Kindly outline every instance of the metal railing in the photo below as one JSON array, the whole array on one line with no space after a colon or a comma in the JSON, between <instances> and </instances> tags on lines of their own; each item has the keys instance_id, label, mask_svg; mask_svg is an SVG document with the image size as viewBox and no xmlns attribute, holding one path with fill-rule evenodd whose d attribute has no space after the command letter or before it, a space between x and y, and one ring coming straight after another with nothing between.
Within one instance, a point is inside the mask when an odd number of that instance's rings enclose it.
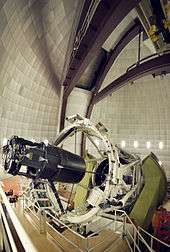
<instances>
[{"instance_id":1,"label":"metal railing","mask_svg":"<svg viewBox=\"0 0 170 252\"><path fill-rule=\"evenodd\" d=\"M142 251L148 252L146 251L154 252L154 242L156 242L160 245L162 245L166 247L166 248L170 248L170 245L160 240L149 233L141 227L140 226L136 227L132 221L126 213L126 212L119 210L114 210L114 215L106 214L103 215L109 218L109 216L114 216L111 218L114 218L116 223L116 221L122 221L123 221L123 230L122 234L123 236L126 240L129 247L132 252L137 252L135 251L144 252ZM121 218L119 217L123 217L123 219L121 220ZM120 215L120 213L122 213L121 216ZM147 241L150 240L149 242Z\"/></svg>"},{"instance_id":2,"label":"metal railing","mask_svg":"<svg viewBox=\"0 0 170 252\"><path fill-rule=\"evenodd\" d=\"M29 203L29 198L27 198L24 194L23 202L24 210L30 211L36 218L38 220L39 226L39 231L42 233L46 233L48 229L48 234L50 234L56 241L61 248L65 251L65 245L67 242L70 246L74 247L74 251L85 252L89 252L100 246L105 243L105 249L108 249L115 241L116 240L110 241L110 236L107 243L103 238L101 242L97 242L93 245L91 242L95 236L95 235L99 235L102 231L107 229L111 227L112 226L113 227L113 231L118 233L119 235L116 241L117 241L122 238L121 237L122 232L123 228L123 223L116 225L115 219L110 220L109 222L103 225L96 231L86 237L82 235L76 231L71 228L69 224L66 224L57 218L47 210L39 208L35 205L36 213L33 209L33 206L28 206L25 202ZM50 224L51 221L57 225L65 229L66 232L60 232L51 224ZM52 233L50 231L51 228L57 235L57 236L61 238L63 242L59 241L58 239L56 240ZM50 222L48 220L50 216ZM47 228L48 226L50 229Z\"/></svg>"},{"instance_id":3,"label":"metal railing","mask_svg":"<svg viewBox=\"0 0 170 252\"><path fill-rule=\"evenodd\" d=\"M37 252L36 248L35 248L20 222L19 221L4 192L0 184L0 247L0 251L15 252L20 252L24 251L29 252Z\"/></svg>"},{"instance_id":4,"label":"metal railing","mask_svg":"<svg viewBox=\"0 0 170 252\"><path fill-rule=\"evenodd\" d=\"M152 250L154 250L154 244L157 243L160 245L162 245L167 248L170 248L170 245L164 242L150 234L145 230L143 228L139 227L138 229L141 234L143 233L148 239L147 240L149 239L150 242L149 243Z\"/></svg>"},{"instance_id":5,"label":"metal railing","mask_svg":"<svg viewBox=\"0 0 170 252\"><path fill-rule=\"evenodd\" d=\"M158 57L163 54L165 54L170 53L170 50L166 50L164 51L160 54L156 53L150 55L143 58L129 66L126 71L127 72L133 68L134 68L144 62L150 59Z\"/></svg>"},{"instance_id":6,"label":"metal railing","mask_svg":"<svg viewBox=\"0 0 170 252\"><path fill-rule=\"evenodd\" d=\"M153 251L149 245L140 233L139 231L127 214L124 211L120 210L113 210L114 214L113 215L109 214L106 214L102 215L103 217L108 218L114 218L115 222L117 221L122 222L123 227L122 234L122 238L126 240L127 243L130 250L130 251L135 252L140 251L138 252L142 252L142 250L140 248L138 240L139 241L141 242L143 247L145 247L145 251L153 252Z\"/></svg>"},{"instance_id":7,"label":"metal railing","mask_svg":"<svg viewBox=\"0 0 170 252\"><path fill-rule=\"evenodd\" d=\"M140 227L136 227L125 211L114 209L112 209L112 215L104 212L99 214L97 217L99 220L92 220L93 227L100 219L103 224L96 228L91 234L86 237L82 235L75 230L73 230L73 226L71 224L67 224L60 220L54 215L47 210L39 208L35 205L36 212L31 208L34 206L28 206L24 203L24 210L29 210L39 221L39 228L41 233L46 233L48 228L48 233L52 236L54 235L50 233L50 229L57 234L57 237L61 238L61 241L57 240L58 245L65 251L65 243L69 244L69 245L74 247L74 251L85 252L90 252L100 246L104 246L103 252L106 252L117 244L121 240L125 240L131 252L154 252L153 245L155 240L156 241L165 246L170 247L169 245L161 241L155 237L149 234L147 231ZM117 234L117 238L112 240L109 235L107 242L104 238L94 244L92 241L95 236L99 237L102 232L107 230L110 230ZM49 221L49 217L52 222L61 227L64 228L64 232L58 231ZM29 202L29 200L25 195L23 201L23 202ZM150 238L150 242L144 238L146 235Z\"/></svg>"}]
</instances>

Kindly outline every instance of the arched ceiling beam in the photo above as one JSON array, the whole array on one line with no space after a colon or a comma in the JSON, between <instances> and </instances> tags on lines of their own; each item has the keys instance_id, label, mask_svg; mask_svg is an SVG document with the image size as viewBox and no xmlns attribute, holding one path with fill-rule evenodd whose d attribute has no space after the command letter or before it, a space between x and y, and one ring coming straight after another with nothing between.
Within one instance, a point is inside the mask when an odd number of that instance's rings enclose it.
<instances>
[{"instance_id":1,"label":"arched ceiling beam","mask_svg":"<svg viewBox=\"0 0 170 252\"><path fill-rule=\"evenodd\" d=\"M139 21L135 20L136 21L134 25L130 24L126 31L121 37L115 46L111 51L108 56L108 58L105 63L102 67L95 84L95 87L93 91L92 97L87 108L86 114L86 118L90 118L91 116L94 105L95 105L94 102L95 97L101 87L104 80L107 74L114 63L116 59L124 48L126 47L128 43L132 40L141 32L142 28L141 23L140 25ZM85 150L86 139L85 135L82 135L81 144L81 154L83 157Z\"/></svg>"},{"instance_id":2,"label":"arched ceiling beam","mask_svg":"<svg viewBox=\"0 0 170 252\"><path fill-rule=\"evenodd\" d=\"M93 106L93 100L96 94L101 87L104 80L107 74L111 68L114 63L116 59L122 51L127 45L130 41L134 39L141 31L142 27L139 21L137 20L136 19L135 23L129 25L129 26L126 30L126 31L121 37L115 46L110 52L106 61L103 65L100 72L97 77L91 100L87 109L86 117L89 118L90 118Z\"/></svg>"},{"instance_id":3,"label":"arched ceiling beam","mask_svg":"<svg viewBox=\"0 0 170 252\"><path fill-rule=\"evenodd\" d=\"M101 101L103 99L107 96L118 90L120 88L124 86L130 82L132 82L140 78L148 75L151 74L154 76L156 75L170 73L170 53L168 53L146 61L146 62L139 64L135 65L137 66L135 67L130 70L129 70L124 74L115 80L106 87L101 91L94 96L89 106L86 114L87 118L90 118L94 105ZM81 155L83 156L85 149L85 147L86 139L84 135L82 136L81 145Z\"/></svg>"},{"instance_id":4,"label":"arched ceiling beam","mask_svg":"<svg viewBox=\"0 0 170 252\"><path fill-rule=\"evenodd\" d=\"M75 86L84 71L90 62L96 54L101 48L103 44L109 36L113 31L119 24L123 19L133 8L137 6L140 0L101 0L98 6L84 37L83 37L72 61L69 68L66 78L64 82L64 86L66 86L65 93L67 97L71 92Z\"/></svg>"},{"instance_id":5,"label":"arched ceiling beam","mask_svg":"<svg viewBox=\"0 0 170 252\"><path fill-rule=\"evenodd\" d=\"M111 94L116 91L130 82L132 82L142 77L146 76L150 74L157 75L163 73L169 73L170 71L170 53L160 56L156 57L146 61L147 62L142 63L131 69L127 72L115 80L97 94L93 100L93 104L95 104L99 102L107 96Z\"/></svg>"},{"instance_id":6,"label":"arched ceiling beam","mask_svg":"<svg viewBox=\"0 0 170 252\"><path fill-rule=\"evenodd\" d=\"M60 130L62 130L64 126L66 108L67 100L69 95L72 91L75 86L88 65L96 54L101 48L103 44L109 36L120 23L129 12L138 5L141 0L101 0L93 16L86 32L82 39L78 48L75 54L70 63L67 74L65 80L63 84L65 88L63 96L63 100L61 110L60 126Z\"/></svg>"},{"instance_id":7,"label":"arched ceiling beam","mask_svg":"<svg viewBox=\"0 0 170 252\"><path fill-rule=\"evenodd\" d=\"M134 23L136 24L130 25L130 26L120 39L116 45L111 51L109 54L108 59L104 65L103 64L102 70L98 76L98 78L97 78L94 90L95 93L97 93L99 89L100 89L103 82L107 74L114 63L114 62L121 52L127 45L127 44L137 36L141 30L141 24L138 22Z\"/></svg>"}]
</instances>

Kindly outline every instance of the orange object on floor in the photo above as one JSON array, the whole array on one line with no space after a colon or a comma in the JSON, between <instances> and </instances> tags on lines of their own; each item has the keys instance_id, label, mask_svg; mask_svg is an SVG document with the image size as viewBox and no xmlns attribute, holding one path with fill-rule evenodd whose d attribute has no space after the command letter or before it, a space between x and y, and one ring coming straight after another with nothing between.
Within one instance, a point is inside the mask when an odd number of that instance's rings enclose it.
<instances>
[{"instance_id":1,"label":"orange object on floor","mask_svg":"<svg viewBox=\"0 0 170 252\"><path fill-rule=\"evenodd\" d=\"M7 192L11 190L13 190L13 195L15 195L19 196L20 194L20 184L19 177L17 176L13 176L15 177L8 178L3 180L3 187L5 192Z\"/></svg>"}]
</instances>

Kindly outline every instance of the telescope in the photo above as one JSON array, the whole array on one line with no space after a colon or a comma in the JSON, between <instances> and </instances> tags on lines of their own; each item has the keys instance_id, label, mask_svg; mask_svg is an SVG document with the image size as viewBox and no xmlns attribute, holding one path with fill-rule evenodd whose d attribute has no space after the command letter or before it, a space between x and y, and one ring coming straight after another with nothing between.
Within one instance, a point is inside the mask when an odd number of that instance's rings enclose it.
<instances>
[{"instance_id":1,"label":"telescope","mask_svg":"<svg viewBox=\"0 0 170 252\"><path fill-rule=\"evenodd\" d=\"M3 148L3 153L5 157L4 162L4 167L7 172L13 176L17 175L21 175L34 180L41 179L47 179L58 202L61 211L64 211L56 189L54 185L54 182L70 183L75 184L80 182L83 178L85 174L86 167L84 159L79 156L75 154L55 146L49 145L46 146L43 142L39 143L33 142L17 136L13 136L7 143ZM26 166L26 170L24 173L22 170L22 166Z\"/></svg>"},{"instance_id":2,"label":"telescope","mask_svg":"<svg viewBox=\"0 0 170 252\"><path fill-rule=\"evenodd\" d=\"M58 217L67 222L76 224L87 223L96 215L101 211L111 211L111 209L130 209L140 192L143 185L143 180L141 168L141 160L138 155L129 153L112 144L109 140L107 130L101 122L95 125L88 119L84 118L79 115L74 115L66 119L70 124L61 131L55 141L54 145L30 141L20 137L14 136L8 140L7 145L3 147L4 161L4 167L7 172L13 176L20 175L32 179L33 184L33 188L38 189L38 183L42 184L48 182L46 193L53 202L53 196L48 191L48 185L50 186L59 206L55 205L55 211L63 213ZM63 146L63 141L70 140L71 137L75 136L74 149L76 153L77 137L78 133L84 135L88 139L90 146L85 156L85 160L80 156L63 149L58 146ZM65 194L65 200L61 190L61 184L71 184L72 186L68 185L69 190ZM29 196L33 202L36 197ZM55 182L59 182L56 188ZM75 191L74 184L77 184ZM33 190L31 184L30 191ZM24 171L23 166L27 168ZM82 204L82 208L78 207ZM85 195L80 197L78 195ZM77 208L79 212L77 213Z\"/></svg>"}]
</instances>

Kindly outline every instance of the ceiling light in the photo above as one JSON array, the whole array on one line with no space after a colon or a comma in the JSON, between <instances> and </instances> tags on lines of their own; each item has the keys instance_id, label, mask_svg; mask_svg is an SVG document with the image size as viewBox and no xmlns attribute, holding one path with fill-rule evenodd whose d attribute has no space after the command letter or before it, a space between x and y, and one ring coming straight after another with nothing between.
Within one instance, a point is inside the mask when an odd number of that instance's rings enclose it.
<instances>
[{"instance_id":1,"label":"ceiling light","mask_svg":"<svg viewBox=\"0 0 170 252\"><path fill-rule=\"evenodd\" d=\"M121 146L123 149L126 145L126 143L123 139L121 142Z\"/></svg>"},{"instance_id":2,"label":"ceiling light","mask_svg":"<svg viewBox=\"0 0 170 252\"><path fill-rule=\"evenodd\" d=\"M147 149L150 149L151 145L150 141L147 141L146 144Z\"/></svg>"},{"instance_id":3,"label":"ceiling light","mask_svg":"<svg viewBox=\"0 0 170 252\"><path fill-rule=\"evenodd\" d=\"M159 142L159 149L163 149L163 142Z\"/></svg>"},{"instance_id":4,"label":"ceiling light","mask_svg":"<svg viewBox=\"0 0 170 252\"><path fill-rule=\"evenodd\" d=\"M134 141L134 148L138 148L138 145L139 147L138 141Z\"/></svg>"}]
</instances>

